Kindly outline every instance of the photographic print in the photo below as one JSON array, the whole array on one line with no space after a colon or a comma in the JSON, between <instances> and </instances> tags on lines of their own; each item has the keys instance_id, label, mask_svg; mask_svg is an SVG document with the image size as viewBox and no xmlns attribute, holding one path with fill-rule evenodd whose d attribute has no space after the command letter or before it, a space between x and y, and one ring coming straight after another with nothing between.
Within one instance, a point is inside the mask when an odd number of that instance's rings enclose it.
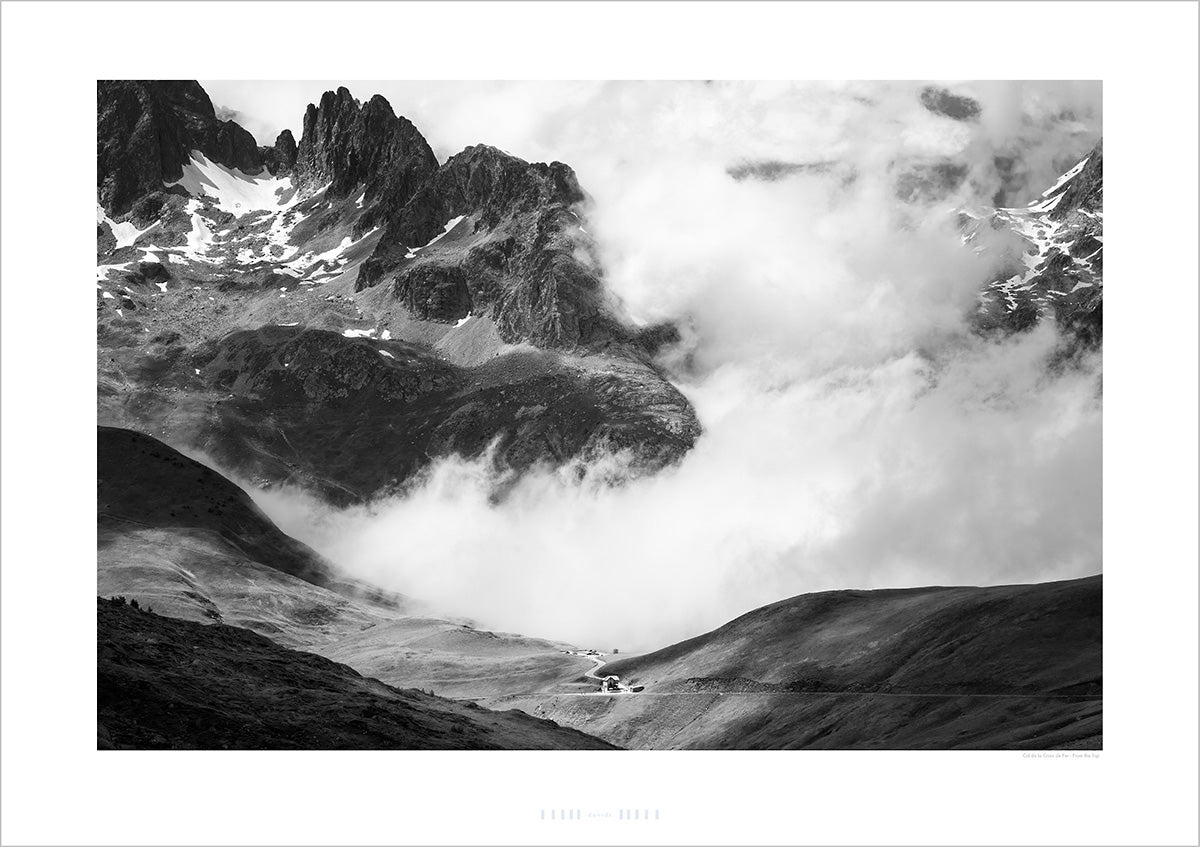
<instances>
[{"instance_id":1,"label":"photographic print","mask_svg":"<svg viewBox=\"0 0 1200 847\"><path fill-rule=\"evenodd\" d=\"M1077 751L1102 749L1103 112L1100 81L350 81L102 80L96 84L97 746L102 750L963 750Z\"/></svg>"}]
</instances>

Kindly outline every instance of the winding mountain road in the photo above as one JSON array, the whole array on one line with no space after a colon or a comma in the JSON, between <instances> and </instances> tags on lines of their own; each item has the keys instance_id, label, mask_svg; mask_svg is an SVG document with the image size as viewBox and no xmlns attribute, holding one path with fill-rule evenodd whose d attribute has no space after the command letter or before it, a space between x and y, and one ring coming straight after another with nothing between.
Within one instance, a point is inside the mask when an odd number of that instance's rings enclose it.
<instances>
[{"instance_id":1,"label":"winding mountain road","mask_svg":"<svg viewBox=\"0 0 1200 847\"><path fill-rule=\"evenodd\" d=\"M584 656L595 663L593 667L585 672L584 676L599 681L601 678L595 673L606 664L606 661L595 656Z\"/></svg>"},{"instance_id":2,"label":"winding mountain road","mask_svg":"<svg viewBox=\"0 0 1200 847\"><path fill-rule=\"evenodd\" d=\"M586 696L605 695L621 693L632 693L632 689L620 681L619 677L612 675L616 680L619 691L608 691L603 688L603 677L599 676L596 672L608 663L597 656L584 653L573 653L592 660L594 667L584 672L584 677L596 680L601 686L601 690L597 692L575 692L565 696Z\"/></svg>"}]
</instances>

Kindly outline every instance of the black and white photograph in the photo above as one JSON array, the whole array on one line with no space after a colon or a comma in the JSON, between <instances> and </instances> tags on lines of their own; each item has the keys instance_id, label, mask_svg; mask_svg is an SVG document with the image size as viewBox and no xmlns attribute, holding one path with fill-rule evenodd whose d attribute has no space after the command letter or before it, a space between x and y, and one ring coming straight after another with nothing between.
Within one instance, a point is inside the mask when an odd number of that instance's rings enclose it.
<instances>
[{"instance_id":1,"label":"black and white photograph","mask_svg":"<svg viewBox=\"0 0 1200 847\"><path fill-rule=\"evenodd\" d=\"M187 749L1102 749L1103 739L1101 485L1104 238L1101 82L360 82L350 86L248 81L102 80L97 85L98 747Z\"/></svg>"},{"instance_id":2,"label":"black and white photograph","mask_svg":"<svg viewBox=\"0 0 1200 847\"><path fill-rule=\"evenodd\" d=\"M1196 69L1195 5L1116 3L98 3L4 3L4 761L5 807L88 793L77 813L5 831L12 843L1182 843L1196 788L1197 754L1197 81L1169 69ZM1128 74L1090 54L1123 21L1180 45ZM77 67L32 74L36 44L50 45L56 13L76 13ZM1106 217L1113 209L1113 326L1104 338ZM1159 805L1154 822L1100 823ZM301 801L304 819L262 813ZM80 277L95 268L94 304ZM122 833L145 807L145 829ZM906 19L913 43L894 44Z\"/></svg>"}]
</instances>

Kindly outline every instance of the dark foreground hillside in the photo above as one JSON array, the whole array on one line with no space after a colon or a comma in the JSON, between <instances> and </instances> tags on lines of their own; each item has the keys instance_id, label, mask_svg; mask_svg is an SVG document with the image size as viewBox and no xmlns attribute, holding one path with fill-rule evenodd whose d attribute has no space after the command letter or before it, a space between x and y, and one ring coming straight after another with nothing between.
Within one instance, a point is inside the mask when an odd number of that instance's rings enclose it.
<instances>
[{"instance_id":1,"label":"dark foreground hillside","mask_svg":"<svg viewBox=\"0 0 1200 847\"><path fill-rule=\"evenodd\" d=\"M105 749L610 749L611 745L583 733L515 711L496 712L411 690L400 690L361 676L351 668L312 654L287 649L247 629L177 620L102 599L98 601L98 747Z\"/></svg>"}]
</instances>

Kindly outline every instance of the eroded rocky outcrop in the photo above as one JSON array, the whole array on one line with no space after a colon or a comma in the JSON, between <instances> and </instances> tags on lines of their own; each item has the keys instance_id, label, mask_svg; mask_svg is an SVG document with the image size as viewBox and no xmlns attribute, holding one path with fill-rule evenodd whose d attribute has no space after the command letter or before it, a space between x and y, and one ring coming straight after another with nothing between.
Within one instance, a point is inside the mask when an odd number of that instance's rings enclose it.
<instances>
[{"instance_id":1,"label":"eroded rocky outcrop","mask_svg":"<svg viewBox=\"0 0 1200 847\"><path fill-rule=\"evenodd\" d=\"M604 357L568 359L553 351L517 350L475 367L452 366L430 350L406 342L346 337L336 333L293 327L273 327L233 333L193 349L171 334L155 336L160 342L111 350L121 376L136 386L101 396L101 419L154 433L170 442L196 444L223 466L263 485L299 484L336 503L358 502L401 486L438 457L454 455L476 458L488 455L497 476L624 452L632 473L651 473L682 458L701 432L688 400L658 373L640 362Z\"/></svg>"},{"instance_id":2,"label":"eroded rocky outcrop","mask_svg":"<svg viewBox=\"0 0 1200 847\"><path fill-rule=\"evenodd\" d=\"M494 320L503 339L510 343L527 342L546 347L575 348L626 339L629 334L607 304L591 244L577 210L586 198L573 171L563 163L531 164L490 146L472 146L448 160L389 223L377 250L359 272L358 287L368 287L392 277L397 295L413 303L432 302L451 307L439 314L445 319L461 317L463 305ZM470 233L460 252L434 258L411 251L435 238L447 221L466 217ZM456 292L452 298L445 297L448 287Z\"/></svg>"},{"instance_id":3,"label":"eroded rocky outcrop","mask_svg":"<svg viewBox=\"0 0 1200 847\"><path fill-rule=\"evenodd\" d=\"M274 147L260 147L260 154L268 170L274 175L285 174L291 172L296 162L298 150L293 134L290 130L285 129L278 135Z\"/></svg>"},{"instance_id":4,"label":"eroded rocky outcrop","mask_svg":"<svg viewBox=\"0 0 1200 847\"><path fill-rule=\"evenodd\" d=\"M127 81L98 81L97 161L98 171L98 202L113 216L125 215L140 198L163 190L164 183L180 179L193 150L198 150L213 162L251 174L262 171L262 160L255 138L236 122L219 120L207 94L197 81Z\"/></svg>"},{"instance_id":5,"label":"eroded rocky outcrop","mask_svg":"<svg viewBox=\"0 0 1200 847\"><path fill-rule=\"evenodd\" d=\"M978 250L999 256L1001 271L983 289L974 325L981 331L1018 332L1029 329L1043 319L1052 319L1074 344L1087 348L1099 348L1103 332L1103 164L1102 142L1035 202L1023 208L999 208L983 214L963 214L964 240Z\"/></svg>"},{"instance_id":6,"label":"eroded rocky outcrop","mask_svg":"<svg viewBox=\"0 0 1200 847\"><path fill-rule=\"evenodd\" d=\"M396 116L387 100L378 94L361 104L343 87L334 92L325 92L318 106L310 104L304 116L302 137L296 153L296 172L301 183L312 187L328 183L327 197L344 198L354 191L365 191L365 200L378 206L371 219L363 223L369 228L407 202L438 168L437 160L425 139L406 118Z\"/></svg>"}]
</instances>

